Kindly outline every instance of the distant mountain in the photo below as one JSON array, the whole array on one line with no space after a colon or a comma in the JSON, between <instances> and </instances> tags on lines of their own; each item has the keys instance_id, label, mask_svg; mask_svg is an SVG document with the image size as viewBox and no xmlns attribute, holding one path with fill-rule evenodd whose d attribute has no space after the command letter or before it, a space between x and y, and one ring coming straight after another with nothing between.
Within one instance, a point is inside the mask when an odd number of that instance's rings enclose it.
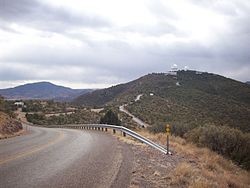
<instances>
[{"instance_id":1,"label":"distant mountain","mask_svg":"<svg viewBox=\"0 0 250 188\"><path fill-rule=\"evenodd\" d=\"M154 125L164 125L167 123L179 125L185 130L185 126L194 127L206 124L226 125L232 127L238 128L245 131L250 132L249 121L250 123L250 87L243 83L218 75L193 71L178 71L177 76L173 76L164 74L150 74L128 83L115 86L105 89L97 90L80 96L73 101L78 104L93 106L98 105L96 106L113 105L118 106L125 103L129 103L135 99L139 94L143 95L139 101L128 105L127 108L134 114L149 124Z\"/></svg>"},{"instance_id":2,"label":"distant mountain","mask_svg":"<svg viewBox=\"0 0 250 188\"><path fill-rule=\"evenodd\" d=\"M246 84L250 85L250 81L247 81Z\"/></svg>"},{"instance_id":3,"label":"distant mountain","mask_svg":"<svg viewBox=\"0 0 250 188\"><path fill-rule=\"evenodd\" d=\"M66 87L55 85L49 82L40 82L36 83L32 83L19 86L12 88L4 89L0 89L0 95L1 95L7 99L51 99L59 101L69 101L74 98L82 94L92 91L91 89L73 89Z\"/></svg>"}]
</instances>

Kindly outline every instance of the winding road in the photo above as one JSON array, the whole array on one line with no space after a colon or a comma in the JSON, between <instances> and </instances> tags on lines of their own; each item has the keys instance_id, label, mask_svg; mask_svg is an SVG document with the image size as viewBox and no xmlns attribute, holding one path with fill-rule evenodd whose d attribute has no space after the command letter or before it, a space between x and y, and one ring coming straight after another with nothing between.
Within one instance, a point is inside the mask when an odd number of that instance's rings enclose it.
<instances>
[{"instance_id":1,"label":"winding road","mask_svg":"<svg viewBox=\"0 0 250 188\"><path fill-rule=\"evenodd\" d=\"M143 121L132 114L127 110L124 108L129 104L124 104L120 106L119 105L119 109L120 111L125 113L132 118L133 121L139 125L139 127L143 128L148 127L149 127L149 124L148 124L144 122ZM144 94L139 94L134 101L135 102L139 101L143 95Z\"/></svg>"},{"instance_id":2,"label":"winding road","mask_svg":"<svg viewBox=\"0 0 250 188\"><path fill-rule=\"evenodd\" d=\"M94 187L128 187L129 183L133 160L133 154L129 146L124 143L119 142L116 138L108 134L102 132L73 130L69 129L53 129L28 126L28 131L24 135L8 139L0 140L0 188L30 188L51 187L55 188L60 187L85 187L89 188Z\"/></svg>"}]
</instances>

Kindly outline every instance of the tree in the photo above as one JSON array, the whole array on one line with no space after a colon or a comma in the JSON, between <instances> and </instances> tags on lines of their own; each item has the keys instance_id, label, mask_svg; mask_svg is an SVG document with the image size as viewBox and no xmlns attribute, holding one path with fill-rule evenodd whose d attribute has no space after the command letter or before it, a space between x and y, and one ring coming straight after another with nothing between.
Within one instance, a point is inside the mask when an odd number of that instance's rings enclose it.
<instances>
[{"instance_id":1,"label":"tree","mask_svg":"<svg viewBox=\"0 0 250 188\"><path fill-rule=\"evenodd\" d=\"M116 113L115 114L112 110L108 110L105 114L100 120L100 123L103 124L107 124L116 125L120 126L121 124L121 123Z\"/></svg>"}]
</instances>

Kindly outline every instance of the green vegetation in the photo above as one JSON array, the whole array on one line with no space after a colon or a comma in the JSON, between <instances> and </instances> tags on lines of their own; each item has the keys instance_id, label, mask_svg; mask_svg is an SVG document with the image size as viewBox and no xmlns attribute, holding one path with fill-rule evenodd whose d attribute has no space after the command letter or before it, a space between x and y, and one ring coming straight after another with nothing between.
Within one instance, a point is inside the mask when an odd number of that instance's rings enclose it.
<instances>
[{"instance_id":1,"label":"green vegetation","mask_svg":"<svg viewBox=\"0 0 250 188\"><path fill-rule=\"evenodd\" d=\"M50 125L74 124L79 124L98 123L100 118L100 115L85 108L80 108L73 105L72 104L63 102L64 103L56 102L52 101L54 100L44 100L46 101L38 100L27 100L29 101L25 101L25 106L22 110L23 112L27 112L26 117L28 121L34 124L47 126Z\"/></svg>"},{"instance_id":2,"label":"green vegetation","mask_svg":"<svg viewBox=\"0 0 250 188\"><path fill-rule=\"evenodd\" d=\"M4 98L0 96L0 111L4 112L5 113L14 118L15 116L14 112L17 108L14 104L14 102L12 101L8 101L4 100Z\"/></svg>"},{"instance_id":3,"label":"green vegetation","mask_svg":"<svg viewBox=\"0 0 250 188\"><path fill-rule=\"evenodd\" d=\"M128 83L115 86L83 95L75 100L76 103L86 105L109 105L118 107L119 105L133 101L138 94L143 94L142 100L136 102L127 106L129 111L147 123L155 127L156 131L164 130L163 124L170 123L174 128L176 135L182 135L187 131L201 125L209 124L222 125L237 128L243 131L250 132L249 121L250 123L250 89L249 85L217 75L206 73L198 74L194 71L179 71L177 77L161 74L150 74ZM155 94L152 96L148 95L151 93ZM179 82L180 86L175 83Z\"/></svg>"},{"instance_id":4,"label":"green vegetation","mask_svg":"<svg viewBox=\"0 0 250 188\"><path fill-rule=\"evenodd\" d=\"M88 110L85 110L81 109L83 110L78 110L72 113L67 114L67 113L53 115L49 115L49 116L43 113L27 113L26 116L27 120L34 124L47 126L45 125L54 125L73 124L85 124L98 123L100 118L100 116L98 113L92 112Z\"/></svg>"},{"instance_id":5,"label":"green vegetation","mask_svg":"<svg viewBox=\"0 0 250 188\"><path fill-rule=\"evenodd\" d=\"M75 107L70 104L65 102L56 102L52 100L29 100L25 101L25 107L23 108L22 109L23 112L35 112L52 113L56 113L63 112L67 111L67 108L73 108Z\"/></svg>"},{"instance_id":6,"label":"green vegetation","mask_svg":"<svg viewBox=\"0 0 250 188\"><path fill-rule=\"evenodd\" d=\"M128 104L126 107L131 113L150 125L149 130L154 133L165 132L165 124L171 124L171 134L183 137L187 136L188 141L196 142L201 146L207 147L233 160L249 170L249 139L250 129L249 125L250 119L250 88L248 84L243 83L217 75L208 73L196 73L196 71L178 71L177 77L163 74L149 74L129 83L119 85L106 89L100 90L81 96L75 100L76 103L86 105L96 105L118 107L123 104ZM132 121L121 112L120 117L125 121L131 122ZM134 100L139 94L143 94L140 100L135 102ZM216 126L215 132L211 132L211 125Z\"/></svg>"},{"instance_id":7,"label":"green vegetation","mask_svg":"<svg viewBox=\"0 0 250 188\"><path fill-rule=\"evenodd\" d=\"M240 165L249 170L250 170L250 134L245 134L243 133L239 130L223 126L208 125L203 127L198 127L185 134L186 139L191 142L196 144L196 145L209 148L214 151L226 157L231 159L236 162Z\"/></svg>"},{"instance_id":8,"label":"green vegetation","mask_svg":"<svg viewBox=\"0 0 250 188\"><path fill-rule=\"evenodd\" d=\"M108 110L102 118L101 116L100 123L103 124L117 125L120 126L121 124L121 122L118 117L116 113L115 114L112 110Z\"/></svg>"},{"instance_id":9,"label":"green vegetation","mask_svg":"<svg viewBox=\"0 0 250 188\"><path fill-rule=\"evenodd\" d=\"M150 97L149 92L141 92L144 94L141 100L127 106L128 110L141 119L154 126L153 130L157 132L164 130L163 126L167 123L172 124L175 135L182 135L187 131L201 125L209 124L222 125L237 128L243 131L250 132L249 121L250 123L250 87L246 84L235 81L216 75L205 73L198 75L191 71L182 71L178 73L177 79L172 78L161 74L152 76L150 75L147 77L152 77L152 88L151 92L155 95ZM174 85L165 80L173 80L180 83L180 86ZM158 80L153 77L159 77Z\"/></svg>"}]
</instances>

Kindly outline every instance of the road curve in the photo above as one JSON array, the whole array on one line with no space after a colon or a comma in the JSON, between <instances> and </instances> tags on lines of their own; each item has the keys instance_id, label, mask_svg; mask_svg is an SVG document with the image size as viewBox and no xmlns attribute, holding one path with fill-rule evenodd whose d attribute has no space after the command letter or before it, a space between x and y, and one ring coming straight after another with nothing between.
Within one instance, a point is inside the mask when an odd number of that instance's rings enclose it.
<instances>
[{"instance_id":1,"label":"road curve","mask_svg":"<svg viewBox=\"0 0 250 188\"><path fill-rule=\"evenodd\" d=\"M32 127L29 126L27 134L18 137L2 140L0 140L0 188L12 188L51 187L55 188L60 187L98 187L126 187L129 185L133 159L133 155L132 151L126 144L118 142L115 138L102 132L73 130L69 129L55 129Z\"/></svg>"},{"instance_id":2,"label":"road curve","mask_svg":"<svg viewBox=\"0 0 250 188\"><path fill-rule=\"evenodd\" d=\"M120 111L125 113L129 116L133 118L131 119L141 127L146 128L144 127L149 127L149 125L138 118L132 114L127 110L126 111L125 106L127 106L127 104L123 105L122 104L119 108Z\"/></svg>"}]
</instances>

